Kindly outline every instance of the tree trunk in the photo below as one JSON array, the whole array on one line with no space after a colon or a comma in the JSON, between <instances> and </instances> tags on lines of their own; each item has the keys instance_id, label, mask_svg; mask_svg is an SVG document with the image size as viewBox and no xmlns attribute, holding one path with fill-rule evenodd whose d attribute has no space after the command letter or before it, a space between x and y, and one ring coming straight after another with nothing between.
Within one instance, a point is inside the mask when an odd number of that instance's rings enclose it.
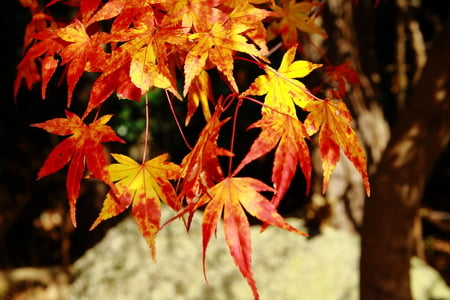
<instances>
[{"instance_id":1,"label":"tree trunk","mask_svg":"<svg viewBox=\"0 0 450 300\"><path fill-rule=\"evenodd\" d=\"M415 215L416 216L426 181L432 171L436 161L449 142L450 133L450 61L448 57L450 50L450 18L448 18L445 26L434 42L421 78L414 89L392 132L391 138L379 164L376 173L371 180L372 188L372 197L366 201L362 228L360 290L361 299L368 300L411 299L409 269L414 247L412 232Z\"/></svg>"}]
</instances>

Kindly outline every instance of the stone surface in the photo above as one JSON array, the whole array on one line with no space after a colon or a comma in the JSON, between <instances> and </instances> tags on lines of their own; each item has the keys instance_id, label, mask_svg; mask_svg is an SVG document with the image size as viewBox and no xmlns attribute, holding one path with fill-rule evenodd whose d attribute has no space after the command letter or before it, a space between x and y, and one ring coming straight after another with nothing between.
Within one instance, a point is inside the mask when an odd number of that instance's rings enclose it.
<instances>
[{"instance_id":1,"label":"stone surface","mask_svg":"<svg viewBox=\"0 0 450 300\"><path fill-rule=\"evenodd\" d=\"M74 264L74 281L71 288L69 299L76 300L118 299L199 300L253 299L250 289L231 259L223 238L223 227L219 227L216 239L211 240L207 253L207 284L202 273L202 251L200 225L202 214L197 214L194 219L191 231L187 233L182 222L177 220L171 223L160 232L157 241L157 261L153 262L148 248L133 219L127 219L112 229L96 247L90 250ZM260 234L257 226L252 228L253 266L255 277L262 300L271 299L351 300L358 299L358 282L359 240L358 236L328 228L316 237L309 239L272 227ZM450 290L438 273L415 257L412 261L412 282L414 298L418 300L433 299L450 299ZM287 219L290 224L301 229L303 224L297 219ZM163 210L163 221L173 216L171 212Z\"/></svg>"}]
</instances>

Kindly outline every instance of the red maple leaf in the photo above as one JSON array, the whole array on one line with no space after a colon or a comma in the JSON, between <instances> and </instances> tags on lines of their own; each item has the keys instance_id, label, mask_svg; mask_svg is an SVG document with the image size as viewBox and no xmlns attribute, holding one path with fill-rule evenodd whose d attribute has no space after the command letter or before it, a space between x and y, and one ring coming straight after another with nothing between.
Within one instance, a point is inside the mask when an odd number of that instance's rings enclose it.
<instances>
[{"instance_id":1,"label":"red maple leaf","mask_svg":"<svg viewBox=\"0 0 450 300\"><path fill-rule=\"evenodd\" d=\"M225 239L234 261L242 274L246 279L253 292L255 299L259 299L259 297L251 266L251 251L250 226L245 211L264 222L301 235L308 236L305 233L291 226L285 222L282 216L278 214L275 207L263 196L258 192L263 191L275 191L260 181L253 178L245 177L227 177L209 189L208 193L204 194L199 200L196 206L206 205L203 217L202 225L203 245L203 264L206 277L206 268L205 264L207 247L211 238L216 232L218 223L223 211L224 223L224 229Z\"/></svg>"},{"instance_id":2,"label":"red maple leaf","mask_svg":"<svg viewBox=\"0 0 450 300\"><path fill-rule=\"evenodd\" d=\"M41 128L53 134L64 136L71 135L56 146L49 155L38 173L38 179L58 171L70 162L67 175L66 186L70 207L70 213L73 225L76 226L76 202L79 195L80 185L86 165L87 169L92 172L93 176L109 184L112 186L107 169L106 170L107 162L102 144L100 143L113 141L120 142L124 142L109 126L105 125L113 115L105 115L88 125L83 122L76 114L66 110L66 118L57 118L46 121L42 123L32 124L35 127Z\"/></svg>"},{"instance_id":3,"label":"red maple leaf","mask_svg":"<svg viewBox=\"0 0 450 300\"><path fill-rule=\"evenodd\" d=\"M333 85L337 85L336 89L331 91L331 96L336 99L344 99L346 94L346 82L353 84L361 85L358 74L354 69L349 66L349 61L337 66L327 66L323 68L327 76L327 81Z\"/></svg>"},{"instance_id":4,"label":"red maple leaf","mask_svg":"<svg viewBox=\"0 0 450 300\"><path fill-rule=\"evenodd\" d=\"M58 65L58 61L54 56L54 54L60 51L63 47L63 42L52 30L44 30L32 35L36 43L31 46L17 67L18 71L15 83L15 95L16 97L22 79L25 79L29 90L33 84L40 79L42 80L41 93L42 100L46 98L46 88L48 83L55 71ZM37 62L41 67L41 74L38 73Z\"/></svg>"},{"instance_id":5,"label":"red maple leaf","mask_svg":"<svg viewBox=\"0 0 450 300\"><path fill-rule=\"evenodd\" d=\"M277 206L287 191L297 169L297 164L301 167L307 183L307 193L309 192L312 168L310 155L308 146L304 139L309 137L302 123L295 117L274 112L263 113L263 118L252 125L250 128L258 127L262 129L261 133L252 145L249 151L235 171L235 175L239 170L252 161L266 154L276 147L272 173L272 181L277 191L272 200L274 205Z\"/></svg>"}]
</instances>

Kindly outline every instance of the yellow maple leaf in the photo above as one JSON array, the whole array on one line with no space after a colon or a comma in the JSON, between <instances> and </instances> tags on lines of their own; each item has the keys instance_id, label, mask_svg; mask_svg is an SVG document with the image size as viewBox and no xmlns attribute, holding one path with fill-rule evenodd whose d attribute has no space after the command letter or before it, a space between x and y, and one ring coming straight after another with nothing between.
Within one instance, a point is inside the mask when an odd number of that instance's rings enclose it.
<instances>
[{"instance_id":1,"label":"yellow maple leaf","mask_svg":"<svg viewBox=\"0 0 450 300\"><path fill-rule=\"evenodd\" d=\"M265 99L265 107L263 107L263 112L268 110L273 109L291 116L296 117L295 108L295 104L302 108L314 98L302 82L295 79L304 77L316 68L321 67L321 65L302 60L294 61L296 50L295 46L287 51L283 57L279 70L275 70L269 66L265 66L266 75L260 75L241 96L252 95L262 95L266 94Z\"/></svg>"},{"instance_id":2,"label":"yellow maple leaf","mask_svg":"<svg viewBox=\"0 0 450 300\"><path fill-rule=\"evenodd\" d=\"M97 226L101 221L108 219L121 213L131 204L132 206L132 213L135 218L139 228L146 240L151 250L152 256L155 260L156 254L155 241L156 235L160 228L161 210L161 200L167 204L175 210L179 210L181 205L177 200L176 192L169 180L173 180L178 178L180 174L180 169L178 165L167 161L169 154L163 154L141 164L138 163L128 156L119 154L111 154L118 163L108 165L108 170L110 174L111 181L114 181L121 197L115 197L110 192L106 197L100 214L92 226L91 230Z\"/></svg>"}]
</instances>

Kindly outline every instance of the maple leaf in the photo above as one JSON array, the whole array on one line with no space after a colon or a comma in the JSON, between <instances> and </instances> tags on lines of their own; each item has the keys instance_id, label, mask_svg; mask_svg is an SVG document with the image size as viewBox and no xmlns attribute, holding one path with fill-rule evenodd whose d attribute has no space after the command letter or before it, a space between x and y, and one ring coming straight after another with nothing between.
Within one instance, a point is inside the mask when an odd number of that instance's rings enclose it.
<instances>
[{"instance_id":1,"label":"maple leaf","mask_svg":"<svg viewBox=\"0 0 450 300\"><path fill-rule=\"evenodd\" d=\"M71 219L74 226L76 226L76 220L75 216L76 206L76 201L79 195L80 185L86 165L88 170L97 178L109 184L109 176L106 168L107 162L102 144L100 143L114 141L124 143L106 123L111 119L112 115L105 115L88 125L83 122L76 114L66 110L66 118L56 118L40 123L32 124L31 126L43 129L53 134L64 136L71 135L56 146L50 153L38 173L38 180L61 169L70 162L67 175L66 185L70 208Z\"/></svg>"},{"instance_id":2,"label":"maple leaf","mask_svg":"<svg viewBox=\"0 0 450 300\"><path fill-rule=\"evenodd\" d=\"M136 3L135 1L119 0L112 0L105 3L104 4L100 9L93 14L87 22L87 24L91 24L95 22L98 22L103 20L107 20L113 18L117 16L126 8L127 4L132 5L136 5L140 2Z\"/></svg>"},{"instance_id":3,"label":"maple leaf","mask_svg":"<svg viewBox=\"0 0 450 300\"><path fill-rule=\"evenodd\" d=\"M321 4L304 1L297 3L297 0L281 0L282 7L272 4L272 10L281 16L281 20L278 22L275 21L271 23L268 30L274 33L275 37L280 32L284 44L288 49L298 42L298 38L297 29L304 32L319 34L324 37L328 36L322 31L322 29L313 22L315 21L314 14L311 15L312 10Z\"/></svg>"},{"instance_id":4,"label":"maple leaf","mask_svg":"<svg viewBox=\"0 0 450 300\"><path fill-rule=\"evenodd\" d=\"M233 156L233 153L223 148L217 147L217 141L220 129L230 118L220 121L222 110L219 103L213 114L205 126L202 130L194 148L184 157L181 166L181 176L183 179L179 196L181 198L186 197L188 204L207 190L214 183L223 179L223 173L219 163L218 156Z\"/></svg>"},{"instance_id":5,"label":"maple leaf","mask_svg":"<svg viewBox=\"0 0 450 300\"><path fill-rule=\"evenodd\" d=\"M87 34L85 26L76 18L73 23L63 28L58 29L56 32L59 38L68 43L62 50L57 53L62 57L61 65L67 65L67 75L68 91L67 106L70 107L74 89L81 76L86 69L96 71L98 70L97 66L103 66L106 57L105 53L101 47L102 42L104 42L105 35L100 33L95 34L91 37Z\"/></svg>"},{"instance_id":6,"label":"maple leaf","mask_svg":"<svg viewBox=\"0 0 450 300\"><path fill-rule=\"evenodd\" d=\"M58 64L57 58L55 60L54 54L60 51L64 47L63 42L56 34L56 33L50 30L43 30L33 35L33 37L37 42L29 48L27 52L17 67L18 71L14 86L14 94L16 98L22 79L25 79L29 90L33 84L41 79L42 81L41 92L41 96L44 100L46 96L46 88L49 81L56 69ZM38 73L36 62L39 62L41 69L41 74Z\"/></svg>"},{"instance_id":7,"label":"maple leaf","mask_svg":"<svg viewBox=\"0 0 450 300\"><path fill-rule=\"evenodd\" d=\"M168 59L166 48L166 43L180 44L184 43L187 39L180 28L168 27L160 27L151 35L152 28L144 26L138 30L142 30L142 36L136 38L128 43L134 48L131 55L130 74L131 81L145 93L152 87L156 87L168 90L178 98L181 99L176 87L176 82L175 77L169 68Z\"/></svg>"},{"instance_id":8,"label":"maple leaf","mask_svg":"<svg viewBox=\"0 0 450 300\"><path fill-rule=\"evenodd\" d=\"M168 90L178 98L181 99L176 87L176 80L174 72L171 68L169 58L170 47L183 44L187 41L187 37L179 26L169 25L157 25L154 13L150 6L138 12L140 13L135 12L128 18L121 19L119 23L112 30L110 42L121 43L123 44L113 50L107 66L103 68L104 72L111 73L117 68L129 64L129 76L134 85L141 89L142 94L146 93L151 87L155 87Z\"/></svg>"},{"instance_id":9,"label":"maple leaf","mask_svg":"<svg viewBox=\"0 0 450 300\"><path fill-rule=\"evenodd\" d=\"M178 165L167 161L169 154L163 154L141 164L138 163L129 157L121 154L112 154L113 158L119 163L112 164L108 166L111 181L115 183L120 196L119 199L127 199L122 201L117 201L117 198L112 193L108 193L104 201L103 207L98 217L91 227L91 231L101 222L122 213L132 203L132 213L142 234L145 238L150 248L153 259L156 259L156 252L155 241L156 235L160 228L161 210L161 200L175 210L179 210L181 206L181 202L177 201L176 192L169 180L173 180L178 178L180 174L180 169Z\"/></svg>"},{"instance_id":10,"label":"maple leaf","mask_svg":"<svg viewBox=\"0 0 450 300\"><path fill-rule=\"evenodd\" d=\"M280 67L277 71L268 66L264 67L267 74L259 76L241 96L252 95L262 95L266 94L262 111L262 119L253 124L250 128L258 127L262 128L260 135L254 142L249 151L235 171L235 174L248 163L266 154L277 146L272 173L272 180L277 190L272 200L275 206L277 206L287 190L299 164L306 179L308 192L310 187L311 165L309 151L305 139L309 137L302 123L298 120L295 105L303 108L314 99L303 83L294 79L306 76L313 70L321 66L307 61L294 61L296 47L294 46L287 51L283 57Z\"/></svg>"},{"instance_id":11,"label":"maple leaf","mask_svg":"<svg viewBox=\"0 0 450 300\"><path fill-rule=\"evenodd\" d=\"M235 175L246 165L252 161L266 154L276 147L272 173L272 180L277 192L272 199L272 203L276 207L284 196L296 172L297 165L300 166L307 182L307 193L309 192L310 186L312 165L308 146L304 140L309 137L303 125L298 119L288 115L284 115L274 112L263 113L263 118L250 126L249 128L253 128L258 127L262 129L261 133L253 143L249 151L234 172Z\"/></svg>"},{"instance_id":12,"label":"maple leaf","mask_svg":"<svg viewBox=\"0 0 450 300\"><path fill-rule=\"evenodd\" d=\"M184 68L185 78L185 83L183 93L185 97L193 80L204 68L208 59L224 75L234 91L239 91L233 75L233 54L237 51L249 54L264 60L266 60L253 44L248 43L247 38L242 34L249 28L246 25L234 23L230 21L226 21L222 23L217 22L213 23L212 27L201 32L197 32L189 35L189 39L193 44L186 56Z\"/></svg>"},{"instance_id":13,"label":"maple leaf","mask_svg":"<svg viewBox=\"0 0 450 300\"><path fill-rule=\"evenodd\" d=\"M31 90L33 85L41 80L41 77L38 70L38 67L35 60L26 60L21 63L21 67L18 70L15 81L14 82L14 98L16 101L19 90L23 80L24 80L28 90Z\"/></svg>"},{"instance_id":14,"label":"maple leaf","mask_svg":"<svg viewBox=\"0 0 450 300\"><path fill-rule=\"evenodd\" d=\"M358 74L354 69L349 66L349 61L337 66L327 66L323 68L328 78L328 81L332 83L334 82L337 83L337 89L332 91L331 92L332 97L338 99L344 99L346 94L346 82L350 83L355 84L361 85Z\"/></svg>"},{"instance_id":15,"label":"maple leaf","mask_svg":"<svg viewBox=\"0 0 450 300\"><path fill-rule=\"evenodd\" d=\"M192 30L198 32L210 28L213 23L225 20L227 18L226 14L219 9L217 7L223 4L224 0L181 0L177 1L174 1L167 6L168 10L166 17L164 18L164 22L174 24L172 23L181 22L181 26L186 33L190 32Z\"/></svg>"},{"instance_id":16,"label":"maple leaf","mask_svg":"<svg viewBox=\"0 0 450 300\"><path fill-rule=\"evenodd\" d=\"M246 91L241 96L252 95L262 95L266 94L264 104L263 111L272 110L276 110L292 116L296 116L295 104L300 107L304 108L306 104L314 98L304 85L304 84L292 78L302 78L321 65L302 60L294 61L295 57L296 45L287 51L284 55L279 69L275 70L269 66L264 67L266 74L258 76Z\"/></svg>"},{"instance_id":17,"label":"maple leaf","mask_svg":"<svg viewBox=\"0 0 450 300\"><path fill-rule=\"evenodd\" d=\"M340 149L342 149L347 158L352 162L362 177L365 189L368 196L370 195L370 187L366 167L367 164L365 152L355 132L349 124L353 120L350 113L344 102L337 102L328 99L315 101L308 103L305 109L310 112L307 117L304 123L307 131L310 136L319 131L319 149L324 173L323 188L323 194L327 190L329 179L340 157Z\"/></svg>"},{"instance_id":18,"label":"maple leaf","mask_svg":"<svg viewBox=\"0 0 450 300\"><path fill-rule=\"evenodd\" d=\"M278 214L275 207L263 196L258 192L265 191L274 191L268 186L257 179L246 177L226 177L210 189L208 193L201 196L198 202L198 206L206 204L202 221L203 249L203 264L205 276L206 276L206 252L210 239L216 232L218 223L223 211L224 223L224 231L225 239L232 257L235 263L238 267L241 273L246 279L253 292L255 299L259 299L258 293L252 270L251 261L251 247L250 226L245 211L264 222L301 235L307 236L308 235L285 222L282 216Z\"/></svg>"},{"instance_id":19,"label":"maple leaf","mask_svg":"<svg viewBox=\"0 0 450 300\"><path fill-rule=\"evenodd\" d=\"M95 108L102 104L110 96L115 92L119 99L128 99L138 101L141 99L141 90L132 83L129 77L129 65L126 64L109 73L104 72L96 79L92 86L89 99L88 105L83 115L83 119Z\"/></svg>"},{"instance_id":20,"label":"maple leaf","mask_svg":"<svg viewBox=\"0 0 450 300\"><path fill-rule=\"evenodd\" d=\"M188 111L186 116L185 123L186 127L189 124L190 120L200 104L201 106L205 120L207 121L211 118L211 114L208 102L213 100L212 86L210 78L206 71L202 70L199 75L195 77L191 84L189 91L187 101L188 99L187 107Z\"/></svg>"},{"instance_id":21,"label":"maple leaf","mask_svg":"<svg viewBox=\"0 0 450 300\"><path fill-rule=\"evenodd\" d=\"M21 5L30 9L32 13L32 20L26 25L23 45L23 49L27 49L36 41L35 36L36 34L49 28L58 28L58 23L53 18L52 16L44 12L40 9L39 4L36 0L20 0ZM14 84L14 98L16 99L22 80L24 80L29 91L35 83L41 80L41 77L39 73L37 64L35 59L36 57L24 59L18 67L18 72ZM45 59L39 63L42 63L42 71L51 69L47 65ZM43 87L42 95L45 99L45 87ZM46 74L43 74L42 79L46 80ZM46 86L45 82L42 86Z\"/></svg>"},{"instance_id":22,"label":"maple leaf","mask_svg":"<svg viewBox=\"0 0 450 300\"><path fill-rule=\"evenodd\" d=\"M235 1L231 6L235 8L228 15L232 22L247 25L249 30L245 31L245 35L251 39L261 50L262 54L267 54L269 52L267 47L266 40L266 29L261 21L268 17L276 15L273 12L268 10L257 8L246 1ZM229 5L231 4L229 0Z\"/></svg>"}]
</instances>

